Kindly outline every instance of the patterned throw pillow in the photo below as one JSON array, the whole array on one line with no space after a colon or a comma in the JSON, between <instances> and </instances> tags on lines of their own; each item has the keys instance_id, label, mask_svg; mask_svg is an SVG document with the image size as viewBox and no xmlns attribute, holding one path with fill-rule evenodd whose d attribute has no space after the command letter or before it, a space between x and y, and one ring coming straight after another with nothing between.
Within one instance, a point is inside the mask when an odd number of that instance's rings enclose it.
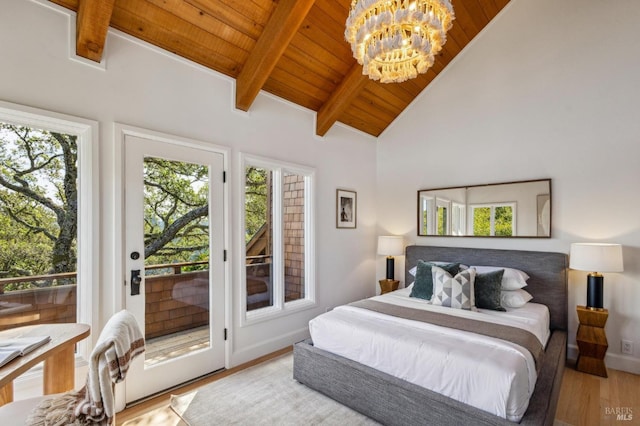
<instances>
[{"instance_id":1,"label":"patterned throw pillow","mask_svg":"<svg viewBox=\"0 0 640 426\"><path fill-rule=\"evenodd\" d=\"M433 280L432 267L437 265L430 262L425 262L419 259L416 269L415 281L410 294L410 297L419 298L426 300L431 300L433 295ZM438 264L437 266L453 275L457 274L459 271L459 263L452 263L450 264Z\"/></svg>"},{"instance_id":2,"label":"patterned throw pillow","mask_svg":"<svg viewBox=\"0 0 640 426\"><path fill-rule=\"evenodd\" d=\"M438 266L433 266L432 269L433 274L434 292L432 303L438 305L460 309L470 310L475 308L474 282L476 273L475 269L471 268L461 271L454 276Z\"/></svg>"}]
</instances>

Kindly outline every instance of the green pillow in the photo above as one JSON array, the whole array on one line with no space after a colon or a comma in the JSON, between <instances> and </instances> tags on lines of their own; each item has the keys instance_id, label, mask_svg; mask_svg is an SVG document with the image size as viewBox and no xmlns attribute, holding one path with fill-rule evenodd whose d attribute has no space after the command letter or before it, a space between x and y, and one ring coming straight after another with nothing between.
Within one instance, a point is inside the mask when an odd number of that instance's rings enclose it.
<instances>
[{"instance_id":1,"label":"green pillow","mask_svg":"<svg viewBox=\"0 0 640 426\"><path fill-rule=\"evenodd\" d=\"M485 273L480 273L476 274L475 279L474 286L475 304L477 308L488 309L498 311L506 311L506 309L501 306L501 284L504 273L504 269L494 271Z\"/></svg>"},{"instance_id":2,"label":"green pillow","mask_svg":"<svg viewBox=\"0 0 640 426\"><path fill-rule=\"evenodd\" d=\"M419 260L417 264L415 280L410 296L411 297L419 298L427 300L431 300L433 293L433 285L432 266L437 266L443 269L453 276L459 273L460 269L460 263L440 264L426 262Z\"/></svg>"}]
</instances>

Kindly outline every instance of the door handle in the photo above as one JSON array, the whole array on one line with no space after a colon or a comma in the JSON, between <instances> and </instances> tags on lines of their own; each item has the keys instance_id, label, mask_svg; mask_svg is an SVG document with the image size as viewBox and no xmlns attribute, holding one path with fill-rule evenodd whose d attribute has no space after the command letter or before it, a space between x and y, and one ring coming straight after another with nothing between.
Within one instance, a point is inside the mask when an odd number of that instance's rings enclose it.
<instances>
[{"instance_id":1,"label":"door handle","mask_svg":"<svg viewBox=\"0 0 640 426\"><path fill-rule=\"evenodd\" d=\"M140 286L142 279L140 275L140 270L131 270L131 277L130 281L131 285L131 294L132 296L141 294L140 293Z\"/></svg>"}]
</instances>

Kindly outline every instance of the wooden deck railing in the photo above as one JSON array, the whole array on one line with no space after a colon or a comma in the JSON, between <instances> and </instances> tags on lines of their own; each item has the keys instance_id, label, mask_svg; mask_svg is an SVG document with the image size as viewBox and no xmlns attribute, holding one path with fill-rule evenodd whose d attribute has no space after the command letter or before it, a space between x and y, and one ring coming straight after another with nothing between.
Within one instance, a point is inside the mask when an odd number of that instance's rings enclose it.
<instances>
[{"instance_id":1,"label":"wooden deck railing","mask_svg":"<svg viewBox=\"0 0 640 426\"><path fill-rule=\"evenodd\" d=\"M4 294L5 287L10 284L21 283L33 283L30 285L40 288L45 287L44 285L41 286L32 284L41 281L48 282L49 284L45 286L48 287L50 287L54 281L65 279L75 279L77 274L76 272L70 272L68 273L51 274L43 275L27 276L4 278L0 279L0 294Z\"/></svg>"},{"instance_id":2,"label":"wooden deck railing","mask_svg":"<svg viewBox=\"0 0 640 426\"><path fill-rule=\"evenodd\" d=\"M191 271L186 268L208 265L208 261L197 261L145 266L145 295L146 299L145 316L145 327L147 339L208 324L208 269ZM0 330L26 325L45 323L61 323L76 322L77 300L76 272L68 273L4 278L0 280ZM26 283L25 289L5 291L7 284ZM164 268L169 273L161 273Z\"/></svg>"}]
</instances>

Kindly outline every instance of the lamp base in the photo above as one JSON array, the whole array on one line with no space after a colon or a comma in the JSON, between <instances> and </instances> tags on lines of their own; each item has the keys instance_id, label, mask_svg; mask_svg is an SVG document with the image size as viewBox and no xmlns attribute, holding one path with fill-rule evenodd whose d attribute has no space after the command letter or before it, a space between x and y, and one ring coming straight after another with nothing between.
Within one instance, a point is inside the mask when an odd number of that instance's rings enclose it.
<instances>
[{"instance_id":1,"label":"lamp base","mask_svg":"<svg viewBox=\"0 0 640 426\"><path fill-rule=\"evenodd\" d=\"M591 310L603 310L603 275L596 272L588 274L587 289L587 302L586 307Z\"/></svg>"},{"instance_id":2,"label":"lamp base","mask_svg":"<svg viewBox=\"0 0 640 426\"><path fill-rule=\"evenodd\" d=\"M389 280L394 280L395 276L394 267L395 260L393 256L388 256L386 259L386 279Z\"/></svg>"}]
</instances>

